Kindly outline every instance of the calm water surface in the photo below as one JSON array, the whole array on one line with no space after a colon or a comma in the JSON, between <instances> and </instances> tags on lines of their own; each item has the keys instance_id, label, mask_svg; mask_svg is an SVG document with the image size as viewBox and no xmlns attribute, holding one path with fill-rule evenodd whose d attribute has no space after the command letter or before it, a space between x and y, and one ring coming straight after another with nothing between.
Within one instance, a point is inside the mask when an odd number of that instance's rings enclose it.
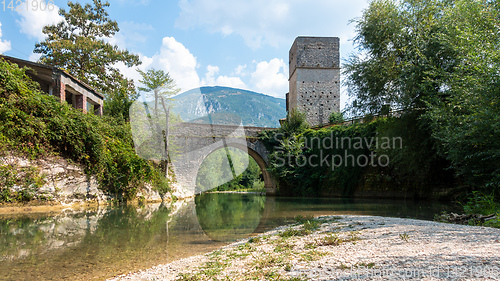
<instances>
[{"instance_id":1,"label":"calm water surface","mask_svg":"<svg viewBox=\"0 0 500 281\"><path fill-rule=\"evenodd\" d=\"M67 210L54 214L31 214L11 216L0 216L0 280L101 280L117 275L150 267L189 256L208 252L236 240L255 235L285 224L294 222L294 217L299 215L307 216L351 214L417 218L432 220L434 215L443 211L457 211L457 205L434 202L417 202L370 200L276 198L253 194L243 194L212 193L197 196L194 200L176 203L171 205L147 204L143 207L131 206L89 209L84 211Z\"/></svg>"}]
</instances>

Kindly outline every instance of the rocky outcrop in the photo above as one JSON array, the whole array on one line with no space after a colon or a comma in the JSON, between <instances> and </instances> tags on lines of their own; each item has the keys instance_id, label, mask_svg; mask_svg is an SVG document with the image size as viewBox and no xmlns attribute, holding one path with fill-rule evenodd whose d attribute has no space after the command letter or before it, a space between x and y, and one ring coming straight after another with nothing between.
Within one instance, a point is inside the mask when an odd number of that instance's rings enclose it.
<instances>
[{"instance_id":1,"label":"rocky outcrop","mask_svg":"<svg viewBox=\"0 0 500 281\"><path fill-rule=\"evenodd\" d=\"M107 203L115 197L100 190L96 177L86 175L82 167L63 158L55 156L49 157L43 159L31 160L24 157L12 156L0 157L0 166L10 165L16 170L21 170L28 167L35 168L42 177L44 184L35 190L35 198L42 198L54 200L64 204L79 202L95 202L101 204ZM146 185L138 191L137 197L149 201L154 201L158 202L162 201L162 196L150 186ZM14 191L21 189L23 187L17 186L10 187ZM163 198L168 200L168 195Z\"/></svg>"}]
</instances>

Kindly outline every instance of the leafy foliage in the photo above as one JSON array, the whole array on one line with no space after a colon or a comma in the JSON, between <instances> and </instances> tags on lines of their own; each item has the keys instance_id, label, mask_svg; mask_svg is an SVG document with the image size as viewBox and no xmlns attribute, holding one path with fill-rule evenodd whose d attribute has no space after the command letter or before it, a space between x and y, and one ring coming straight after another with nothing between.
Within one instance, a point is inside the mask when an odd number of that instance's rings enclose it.
<instances>
[{"instance_id":1,"label":"leafy foliage","mask_svg":"<svg viewBox=\"0 0 500 281\"><path fill-rule=\"evenodd\" d=\"M0 59L0 117L3 121L0 125L0 152L12 151L26 155L32 158L37 158L53 153L57 153L69 158L83 165L87 173L96 175L102 189L117 196L121 200L127 200L134 197L140 185L148 182L154 184L161 192L166 192L168 185L155 168L135 154L129 125L110 117L104 118L89 114L85 114L57 101L54 97L42 93L37 86L26 76L25 70Z\"/></svg>"},{"instance_id":2,"label":"leafy foliage","mask_svg":"<svg viewBox=\"0 0 500 281\"><path fill-rule=\"evenodd\" d=\"M456 65L455 52L451 46L450 42L444 42L440 39L443 27L442 18L443 9L453 6L453 1L425 0L407 0L402 1L384 0L372 1L361 18L355 20L357 35L354 39L363 55L353 54L345 65L344 73L347 77L346 83L350 94L354 99L352 111L356 112L378 114L384 106L389 105L394 108L423 108L428 97L437 97L442 96L443 83L446 76Z\"/></svg>"},{"instance_id":3,"label":"leafy foliage","mask_svg":"<svg viewBox=\"0 0 500 281\"><path fill-rule=\"evenodd\" d=\"M500 203L495 202L493 194L486 195L475 190L464 205L463 203L463 207L466 214L479 214L483 215L500 214Z\"/></svg>"},{"instance_id":4,"label":"leafy foliage","mask_svg":"<svg viewBox=\"0 0 500 281\"><path fill-rule=\"evenodd\" d=\"M297 109L293 109L289 111L285 120L282 124L280 130L286 136L290 136L294 135L299 134L305 131L309 126L306 120L306 115L298 110Z\"/></svg>"},{"instance_id":5,"label":"leafy foliage","mask_svg":"<svg viewBox=\"0 0 500 281\"><path fill-rule=\"evenodd\" d=\"M17 167L10 165L0 165L0 202L25 202L30 201L36 198L37 190L45 184L44 177L40 175L39 171L33 167ZM42 195L36 199L47 199Z\"/></svg>"},{"instance_id":6,"label":"leafy foliage","mask_svg":"<svg viewBox=\"0 0 500 281\"><path fill-rule=\"evenodd\" d=\"M210 154L203 162L198 172L196 185L198 190L230 191L239 190L262 190L264 183L262 180L262 174L260 168L253 158L249 157L246 153L235 148L230 147L227 155L224 149L220 149ZM232 174L229 174L230 170L228 166L227 159L228 155L231 159L235 169L239 174L236 178L232 178ZM230 181L220 184L220 179L231 179ZM248 162L248 166L244 171L243 168L247 160Z\"/></svg>"},{"instance_id":7,"label":"leafy foliage","mask_svg":"<svg viewBox=\"0 0 500 281\"><path fill-rule=\"evenodd\" d=\"M366 192L385 194L393 193L414 198L439 198L445 194L461 192L450 189L454 184L453 174L446 170L448 163L436 153L434 140L430 135L428 122L423 121L415 122L415 116L410 115L399 118L379 118L372 122L355 124L347 126L337 126L314 130L308 129L301 133L286 137L282 131L264 131L260 138L271 152L269 170L279 179L279 193L283 195L304 196L336 196L351 197L355 195L362 195ZM365 158L369 161L364 165Z\"/></svg>"},{"instance_id":8,"label":"leafy foliage","mask_svg":"<svg viewBox=\"0 0 500 281\"><path fill-rule=\"evenodd\" d=\"M443 21L447 23L441 40L445 42L452 42L458 62L453 72L448 75L446 82L446 100L428 100L430 110L426 116L431 120L433 135L442 143L438 151L451 161L452 166L471 189L480 189L485 193L494 193L498 196L500 192L500 119L500 98L498 94L500 90L500 52L498 47L500 43L500 27L497 22L500 17L500 11L497 4L475 1L457 1L455 8L444 11Z\"/></svg>"},{"instance_id":9,"label":"leafy foliage","mask_svg":"<svg viewBox=\"0 0 500 281\"><path fill-rule=\"evenodd\" d=\"M342 112L332 112L329 117L329 124L337 124L342 123L346 120L345 119Z\"/></svg>"},{"instance_id":10,"label":"leafy foliage","mask_svg":"<svg viewBox=\"0 0 500 281\"><path fill-rule=\"evenodd\" d=\"M45 40L35 45L34 52L42 54L40 61L46 64L64 69L70 72L78 78L104 94L110 93L122 86L121 82L125 79L114 65L118 63L123 63L129 67L135 66L140 64L139 56L131 54L126 50L119 50L117 46L106 42L104 38L110 38L119 31L117 22L110 19L105 9L109 6L108 2L103 3L99 0L93 0L93 5L86 3L84 7L80 3L68 2L69 12L61 8L58 14L65 18L63 22L43 27L43 33L48 36Z\"/></svg>"},{"instance_id":11,"label":"leafy foliage","mask_svg":"<svg viewBox=\"0 0 500 281\"><path fill-rule=\"evenodd\" d=\"M129 110L134 101L138 99L138 94L135 89L133 81L126 79L124 79L119 82L120 86L109 93L108 94L107 98L104 102L104 106L103 111L105 115L111 116L116 119L125 122L130 122Z\"/></svg>"},{"instance_id":12,"label":"leafy foliage","mask_svg":"<svg viewBox=\"0 0 500 281\"><path fill-rule=\"evenodd\" d=\"M449 167L458 177L460 183L470 191L479 190L487 194L494 192L499 197L500 189L500 116L499 76L500 70L500 27L498 23L500 16L499 4L495 1L443 0L376 0L371 3L360 19L354 20L358 34L355 39L362 54L353 54L345 65L346 82L354 101L351 111L377 114L386 106L418 111L427 121L415 121L427 124L426 134L437 140L433 149L448 160Z\"/></svg>"},{"instance_id":13,"label":"leafy foliage","mask_svg":"<svg viewBox=\"0 0 500 281\"><path fill-rule=\"evenodd\" d=\"M142 75L142 80L138 80L146 87L139 87L139 90L154 94L154 110L152 113L148 113L148 120L151 122L157 124L154 127L154 134L156 140L162 140L157 143L160 147L156 147L156 151L164 151L162 158L162 166L166 175L168 175L168 157L169 159L168 150L169 128L171 125L170 117L171 113L170 114L171 105L169 96L174 95L180 91L176 86L174 81L169 74L161 70L149 69L146 73L137 68L137 71ZM164 125L160 124L165 121ZM159 106L160 103L161 109Z\"/></svg>"}]
</instances>

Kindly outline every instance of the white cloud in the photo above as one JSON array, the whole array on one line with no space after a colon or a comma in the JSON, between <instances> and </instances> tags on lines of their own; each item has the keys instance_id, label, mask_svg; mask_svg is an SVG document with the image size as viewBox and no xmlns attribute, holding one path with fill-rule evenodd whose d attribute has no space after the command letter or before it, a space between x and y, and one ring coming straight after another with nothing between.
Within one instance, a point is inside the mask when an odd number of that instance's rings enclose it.
<instances>
[{"instance_id":1,"label":"white cloud","mask_svg":"<svg viewBox=\"0 0 500 281\"><path fill-rule=\"evenodd\" d=\"M257 63L255 72L251 73L251 81L256 90L262 92L262 93L276 97L283 98L285 97L286 92L288 92L288 81L287 76L288 70L288 66L282 59L274 58L268 62L264 61Z\"/></svg>"},{"instance_id":2,"label":"white cloud","mask_svg":"<svg viewBox=\"0 0 500 281\"><path fill-rule=\"evenodd\" d=\"M110 38L103 38L108 42L113 45L117 45L120 49L140 49L143 45L147 43L148 39L146 32L154 30L153 26L143 23L138 23L125 21L119 23L120 31Z\"/></svg>"},{"instance_id":3,"label":"white cloud","mask_svg":"<svg viewBox=\"0 0 500 281\"><path fill-rule=\"evenodd\" d=\"M4 54L3 53L8 51L11 50L11 42L6 40L2 40L2 32L1 28L2 24L0 22L0 54Z\"/></svg>"},{"instance_id":4,"label":"white cloud","mask_svg":"<svg viewBox=\"0 0 500 281\"><path fill-rule=\"evenodd\" d=\"M36 62L41 58L42 54L38 53L32 53L31 55L30 53L28 60L34 62Z\"/></svg>"},{"instance_id":5,"label":"white cloud","mask_svg":"<svg viewBox=\"0 0 500 281\"><path fill-rule=\"evenodd\" d=\"M42 32L43 26L54 24L64 20L64 18L58 14L59 7L55 5L51 6L46 6L51 8L51 11L47 10L50 8L44 8L44 11L40 10L41 1L27 0L30 8L26 10L26 1L21 4L23 8L20 9L16 12L21 16L21 20L16 20L21 27L21 32L40 41L44 40L45 36ZM32 8L31 4L32 5L38 4L37 9Z\"/></svg>"},{"instance_id":6,"label":"white cloud","mask_svg":"<svg viewBox=\"0 0 500 281\"><path fill-rule=\"evenodd\" d=\"M217 75L219 71L219 67L217 66L208 65L207 67L207 71L204 78L201 82L201 85L212 86L222 86L238 88L246 88L246 86L244 82L239 77L219 76L215 79L216 73Z\"/></svg>"},{"instance_id":7,"label":"white cloud","mask_svg":"<svg viewBox=\"0 0 500 281\"><path fill-rule=\"evenodd\" d=\"M246 0L180 0L179 4L181 11L176 21L176 26L182 28L205 28L209 31L225 35L236 34L242 37L247 45L254 49L267 45L278 47L289 46L296 36L337 36L342 38L342 42L347 42L354 34L354 25L348 25L349 20L361 16L361 12L367 5L367 0L259 0L250 1Z\"/></svg>"},{"instance_id":8,"label":"white cloud","mask_svg":"<svg viewBox=\"0 0 500 281\"><path fill-rule=\"evenodd\" d=\"M178 88L184 91L199 87L200 85L200 79L196 71L197 63L196 58L182 43L178 42L172 37L165 37L162 41L162 45L159 52L151 57L149 57L139 54L142 64L138 67L144 71L153 68L159 70L163 70L169 73L174 80ZM119 63L115 66L127 77L133 79L137 85L141 77L135 69L126 67L123 63Z\"/></svg>"},{"instance_id":9,"label":"white cloud","mask_svg":"<svg viewBox=\"0 0 500 281\"><path fill-rule=\"evenodd\" d=\"M238 75L245 76L246 74L245 70L247 66L246 64L244 65L238 65L235 70L235 74Z\"/></svg>"},{"instance_id":10,"label":"white cloud","mask_svg":"<svg viewBox=\"0 0 500 281\"><path fill-rule=\"evenodd\" d=\"M203 80L202 78L201 84L204 85L215 85L215 76L219 71L219 67L217 66L208 65L206 69L208 69Z\"/></svg>"}]
</instances>

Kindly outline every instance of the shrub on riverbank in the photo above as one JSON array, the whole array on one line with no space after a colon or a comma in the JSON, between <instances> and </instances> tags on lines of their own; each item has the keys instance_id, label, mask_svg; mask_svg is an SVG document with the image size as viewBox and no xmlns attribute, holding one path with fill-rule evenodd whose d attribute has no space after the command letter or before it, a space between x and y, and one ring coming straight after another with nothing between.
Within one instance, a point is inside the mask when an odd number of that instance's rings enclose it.
<instances>
[{"instance_id":1,"label":"shrub on riverbank","mask_svg":"<svg viewBox=\"0 0 500 281\"><path fill-rule=\"evenodd\" d=\"M446 169L449 163L437 154L435 148L436 142L431 138L427 123L419 119L417 114L410 113L398 118L379 118L371 122L348 125L341 125L319 129L305 129L295 132L281 130L263 132L262 139L271 152L270 161L270 169L279 180L279 194L298 196L339 196L343 197L364 196L424 198L438 198L446 194L460 194L463 190L455 190L453 174Z\"/></svg>"},{"instance_id":2,"label":"shrub on riverbank","mask_svg":"<svg viewBox=\"0 0 500 281\"><path fill-rule=\"evenodd\" d=\"M11 154L18 154L33 159L45 157L54 154L58 154L82 165L88 175L96 175L101 189L116 196L120 200L128 200L136 196L140 184L151 183L159 190L161 194L167 192L168 184L159 171L149 163L136 155L134 148L129 124L111 117L99 117L92 114L86 114L72 108L66 104L61 104L54 96L50 96L41 92L38 85L27 76L24 69L0 59L0 129L0 156ZM0 187L3 193L12 187L8 184Z\"/></svg>"}]
</instances>

